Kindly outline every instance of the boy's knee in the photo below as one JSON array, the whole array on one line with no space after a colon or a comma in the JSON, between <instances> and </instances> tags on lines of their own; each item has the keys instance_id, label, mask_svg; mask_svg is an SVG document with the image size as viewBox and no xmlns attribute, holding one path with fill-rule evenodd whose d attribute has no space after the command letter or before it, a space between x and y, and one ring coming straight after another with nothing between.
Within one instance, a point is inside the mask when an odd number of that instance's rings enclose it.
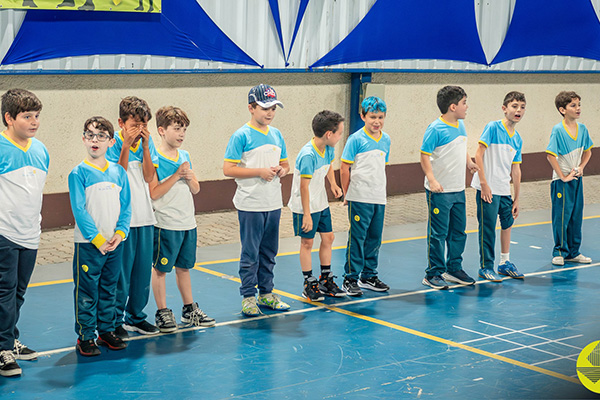
<instances>
[{"instance_id":1,"label":"boy's knee","mask_svg":"<svg viewBox=\"0 0 600 400\"><path fill-rule=\"evenodd\" d=\"M335 236L333 232L327 232L325 233L321 233L321 240L323 244L330 246L332 245L334 240Z\"/></svg>"},{"instance_id":2,"label":"boy's knee","mask_svg":"<svg viewBox=\"0 0 600 400\"><path fill-rule=\"evenodd\" d=\"M314 239L312 238L306 238L302 237L301 240L301 246L302 248L312 250Z\"/></svg>"}]
</instances>

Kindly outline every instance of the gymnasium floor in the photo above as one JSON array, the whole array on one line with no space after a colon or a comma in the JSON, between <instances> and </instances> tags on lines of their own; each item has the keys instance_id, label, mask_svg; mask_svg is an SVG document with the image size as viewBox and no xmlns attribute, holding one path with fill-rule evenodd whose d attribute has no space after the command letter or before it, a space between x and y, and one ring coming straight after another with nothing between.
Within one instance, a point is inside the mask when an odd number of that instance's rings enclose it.
<instances>
[{"instance_id":1,"label":"gymnasium floor","mask_svg":"<svg viewBox=\"0 0 600 400\"><path fill-rule=\"evenodd\" d=\"M600 339L599 262L589 265L567 264L563 269L550 265L552 243L548 209L523 213L513 231L511 258L527 276L524 281L507 279L501 283L479 282L474 286L435 291L422 286L425 248L425 223L386 227L380 257L380 278L392 287L388 295L367 291L362 298L327 299L322 303L308 303L300 296L302 281L297 253L298 239L282 239L275 280L277 291L293 307L287 312L266 311L262 317L251 319L241 316L237 277L238 244L199 248L197 268L192 274L194 292L200 307L217 320L217 327L206 329L184 329L174 334L152 337L135 336L123 352L104 351L100 357L84 358L74 352L72 283L61 281L70 279L69 263L38 268L27 295L20 323L22 341L43 354L36 362L20 361L24 373L20 378L0 379L0 399L58 398L145 399L171 398L224 399L312 399L485 398L490 399L597 398L580 384L575 371L576 358L585 345ZM600 261L597 232L600 228L600 204L587 205L582 253ZM474 219L470 219L464 269L475 277L478 264L477 236ZM333 255L334 272L341 277L346 235L339 233ZM179 319L181 304L173 276L168 276L167 301ZM151 321L156 310L152 297L147 309Z\"/></svg>"}]
</instances>

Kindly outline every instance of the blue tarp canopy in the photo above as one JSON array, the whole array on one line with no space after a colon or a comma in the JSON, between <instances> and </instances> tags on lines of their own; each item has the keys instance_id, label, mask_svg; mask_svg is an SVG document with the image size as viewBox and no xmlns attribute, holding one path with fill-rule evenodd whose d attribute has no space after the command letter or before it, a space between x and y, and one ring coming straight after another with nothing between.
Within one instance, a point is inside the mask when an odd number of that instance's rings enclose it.
<instances>
[{"instance_id":1,"label":"blue tarp canopy","mask_svg":"<svg viewBox=\"0 0 600 400\"><path fill-rule=\"evenodd\" d=\"M600 60L600 23L590 0L518 0L516 4L511 23L503 44L491 64L495 64L522 57L547 55L572 56Z\"/></svg>"},{"instance_id":2,"label":"blue tarp canopy","mask_svg":"<svg viewBox=\"0 0 600 400\"><path fill-rule=\"evenodd\" d=\"M204 11L195 0L168 0L163 2L163 12L159 14L149 14L137 13L36 10L27 12L25 19L2 64L16 64L63 57L84 56L99 54L132 54L170 56L260 66L226 36Z\"/></svg>"},{"instance_id":3,"label":"blue tarp canopy","mask_svg":"<svg viewBox=\"0 0 600 400\"><path fill-rule=\"evenodd\" d=\"M412 59L437 59L466 61L475 63L486 64L486 58L480 42L476 25L474 0L422 0L418 1L406 0L378 0L363 19L349 35L327 54L310 67L320 67L348 63L387 60Z\"/></svg>"}]
</instances>

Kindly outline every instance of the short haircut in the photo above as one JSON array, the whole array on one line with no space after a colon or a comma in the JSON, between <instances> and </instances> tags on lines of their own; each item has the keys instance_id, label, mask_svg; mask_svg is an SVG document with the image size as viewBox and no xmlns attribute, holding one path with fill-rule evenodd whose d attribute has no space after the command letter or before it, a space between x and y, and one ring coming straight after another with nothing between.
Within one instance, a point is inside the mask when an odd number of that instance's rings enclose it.
<instances>
[{"instance_id":1,"label":"short haircut","mask_svg":"<svg viewBox=\"0 0 600 400\"><path fill-rule=\"evenodd\" d=\"M378 97L374 96L371 96L364 99L361 104L361 112L364 117L369 112L377 113L378 112L387 113L387 107L385 101Z\"/></svg>"},{"instance_id":2,"label":"short haircut","mask_svg":"<svg viewBox=\"0 0 600 400\"><path fill-rule=\"evenodd\" d=\"M119 117L124 123L128 120L131 115L134 119L139 117L140 121L147 122L152 119L152 114L148 103L144 100L134 96L128 96L123 99L120 103L119 108Z\"/></svg>"},{"instance_id":3,"label":"short haircut","mask_svg":"<svg viewBox=\"0 0 600 400\"><path fill-rule=\"evenodd\" d=\"M111 139L114 138L114 129L112 123L103 117L99 116L95 116L86 120L83 127L84 133L91 124L93 127L100 131L104 131L108 133Z\"/></svg>"},{"instance_id":4,"label":"short haircut","mask_svg":"<svg viewBox=\"0 0 600 400\"><path fill-rule=\"evenodd\" d=\"M42 104L35 94L25 89L10 89L1 96L1 104L2 120L5 126L8 126L5 116L7 112L11 118L16 119L17 115L23 112L38 111L42 110Z\"/></svg>"},{"instance_id":5,"label":"short haircut","mask_svg":"<svg viewBox=\"0 0 600 400\"><path fill-rule=\"evenodd\" d=\"M312 129L315 136L320 138L324 136L327 131L331 131L335 133L339 128L339 124L345 120L339 113L332 111L324 110L315 115L312 121Z\"/></svg>"},{"instance_id":6,"label":"short haircut","mask_svg":"<svg viewBox=\"0 0 600 400\"><path fill-rule=\"evenodd\" d=\"M157 128L161 127L166 129L169 126L173 124L178 124L184 127L189 127L190 121L186 113L181 109L177 107L171 106L166 106L160 108L156 113L156 122Z\"/></svg>"},{"instance_id":7,"label":"short haircut","mask_svg":"<svg viewBox=\"0 0 600 400\"><path fill-rule=\"evenodd\" d=\"M513 101L524 102L526 103L526 99L524 94L520 92L516 91L512 91L508 93L507 93L503 101L503 105L506 106Z\"/></svg>"},{"instance_id":8,"label":"short haircut","mask_svg":"<svg viewBox=\"0 0 600 400\"><path fill-rule=\"evenodd\" d=\"M560 112L560 108L566 108L567 105L571 103L572 100L576 98L576 99L581 100L581 98L576 92L572 91L562 91L556 96L555 101L555 105L562 117L564 115Z\"/></svg>"},{"instance_id":9,"label":"short haircut","mask_svg":"<svg viewBox=\"0 0 600 400\"><path fill-rule=\"evenodd\" d=\"M447 113L451 104L457 105L463 98L467 96L465 90L458 86L446 86L438 91L437 96L437 104L440 111L443 114Z\"/></svg>"}]
</instances>

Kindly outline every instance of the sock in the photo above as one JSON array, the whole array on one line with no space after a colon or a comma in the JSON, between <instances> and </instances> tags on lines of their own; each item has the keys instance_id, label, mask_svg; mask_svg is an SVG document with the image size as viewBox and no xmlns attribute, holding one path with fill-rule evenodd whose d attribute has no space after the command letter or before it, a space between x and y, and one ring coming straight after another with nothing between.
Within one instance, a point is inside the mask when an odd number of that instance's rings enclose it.
<instances>
[{"instance_id":1,"label":"sock","mask_svg":"<svg viewBox=\"0 0 600 400\"><path fill-rule=\"evenodd\" d=\"M331 271L331 265L321 265L321 278L328 277Z\"/></svg>"},{"instance_id":2,"label":"sock","mask_svg":"<svg viewBox=\"0 0 600 400\"><path fill-rule=\"evenodd\" d=\"M308 280L311 276L312 278L312 270L308 270L310 271L302 271L302 273L304 277L305 280Z\"/></svg>"},{"instance_id":3,"label":"sock","mask_svg":"<svg viewBox=\"0 0 600 400\"><path fill-rule=\"evenodd\" d=\"M511 253L501 253L500 263L498 264L503 265L505 262L510 261L509 254Z\"/></svg>"}]
</instances>

